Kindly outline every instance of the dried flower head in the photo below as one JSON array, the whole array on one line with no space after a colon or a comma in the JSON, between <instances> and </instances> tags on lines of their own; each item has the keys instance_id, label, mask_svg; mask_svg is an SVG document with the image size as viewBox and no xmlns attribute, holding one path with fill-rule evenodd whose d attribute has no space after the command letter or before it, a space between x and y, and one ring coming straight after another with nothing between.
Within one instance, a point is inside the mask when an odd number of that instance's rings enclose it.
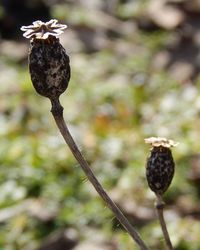
<instances>
[{"instance_id":1,"label":"dried flower head","mask_svg":"<svg viewBox=\"0 0 200 250\"><path fill-rule=\"evenodd\" d=\"M151 138L146 138L145 141L145 143L150 144L154 147L158 147L160 146L168 148L177 146L178 144L179 143L172 140L164 138L158 137L149 137Z\"/></svg>"},{"instance_id":2,"label":"dried flower head","mask_svg":"<svg viewBox=\"0 0 200 250\"><path fill-rule=\"evenodd\" d=\"M51 19L51 20L47 22L43 22L39 20L32 23L34 24L27 26L23 26L22 25L21 30L26 32L22 35L25 37L29 39L32 38L42 39L46 39L51 35L57 37L64 32L62 31L67 28L67 25L59 24L58 25L58 21L55 19Z\"/></svg>"},{"instance_id":3,"label":"dried flower head","mask_svg":"<svg viewBox=\"0 0 200 250\"><path fill-rule=\"evenodd\" d=\"M37 92L42 95L51 99L51 100L56 99L67 89L70 78L70 69L69 58L64 49L60 43L58 37L63 31L67 26L62 24L58 24L57 20L53 19L48 22L37 21L33 22L33 25L27 26L22 26L21 30L25 31L24 36L29 39L31 39L31 44L29 52L29 69L33 85Z\"/></svg>"},{"instance_id":4,"label":"dried flower head","mask_svg":"<svg viewBox=\"0 0 200 250\"><path fill-rule=\"evenodd\" d=\"M178 145L178 143L168 139L164 138L151 137L146 139L145 138L145 142L152 145L151 153L147 160L146 169L146 176L148 184L151 190L157 194L158 195L163 195L170 185L174 175L174 170L175 166L172 154L170 148Z\"/></svg>"}]
</instances>

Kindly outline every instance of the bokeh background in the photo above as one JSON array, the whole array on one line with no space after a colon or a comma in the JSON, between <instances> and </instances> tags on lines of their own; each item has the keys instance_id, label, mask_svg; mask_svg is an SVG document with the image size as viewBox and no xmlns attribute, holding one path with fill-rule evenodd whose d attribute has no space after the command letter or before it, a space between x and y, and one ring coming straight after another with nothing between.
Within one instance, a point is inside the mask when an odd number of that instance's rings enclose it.
<instances>
[{"instance_id":1,"label":"bokeh background","mask_svg":"<svg viewBox=\"0 0 200 250\"><path fill-rule=\"evenodd\" d=\"M171 186L164 197L167 206L165 215L169 231L175 250L200 250L200 142L200 80L199 76L200 60L200 2L196 0L76 0L52 0L48 1L36 0L2 0L0 4L0 188L0 250L130 250L139 249L119 224L87 180L61 137L50 113L50 104L48 100L36 94L32 86L28 72L27 61L29 41L22 37L20 26L29 25L36 20L47 21L54 17L69 27L61 37L61 41L71 59L72 76L68 90L61 96L65 118L75 139L99 180L114 200L137 229L151 250L164 250L164 241L154 210L154 194L148 189L145 177L145 162L149 152L149 146L144 144L144 138L152 136L163 136L179 142L179 146L173 149L174 158L176 162L176 173Z\"/></svg>"}]
</instances>

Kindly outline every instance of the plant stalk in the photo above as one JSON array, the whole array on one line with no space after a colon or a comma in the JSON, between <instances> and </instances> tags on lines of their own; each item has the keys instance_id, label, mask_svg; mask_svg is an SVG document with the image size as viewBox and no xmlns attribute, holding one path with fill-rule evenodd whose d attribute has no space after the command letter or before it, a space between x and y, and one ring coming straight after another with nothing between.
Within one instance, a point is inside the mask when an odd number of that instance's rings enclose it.
<instances>
[{"instance_id":1,"label":"plant stalk","mask_svg":"<svg viewBox=\"0 0 200 250\"><path fill-rule=\"evenodd\" d=\"M157 213L161 228L162 228L162 230L165 241L167 249L168 250L173 250L173 248L170 238L167 228L163 213L165 204L163 201L161 196L157 195L156 194L157 200L155 205Z\"/></svg>"},{"instance_id":2,"label":"plant stalk","mask_svg":"<svg viewBox=\"0 0 200 250\"><path fill-rule=\"evenodd\" d=\"M72 137L70 133L63 117L63 108L60 103L58 98L53 100L51 100L52 107L51 111L55 120L56 123L65 141L69 147L72 153L89 180L103 200L114 214L118 220L122 225L128 233L137 244L141 250L148 250L147 246L146 245L138 233L130 223L119 208L118 207L112 200L108 195L99 182L92 171L89 165L82 154L81 153Z\"/></svg>"}]
</instances>

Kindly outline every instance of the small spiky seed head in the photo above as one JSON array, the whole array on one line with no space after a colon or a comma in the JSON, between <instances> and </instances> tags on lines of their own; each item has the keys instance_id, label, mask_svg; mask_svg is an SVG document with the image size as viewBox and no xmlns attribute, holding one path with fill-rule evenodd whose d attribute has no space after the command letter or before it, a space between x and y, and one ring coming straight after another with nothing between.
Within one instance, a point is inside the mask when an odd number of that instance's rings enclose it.
<instances>
[{"instance_id":1,"label":"small spiky seed head","mask_svg":"<svg viewBox=\"0 0 200 250\"><path fill-rule=\"evenodd\" d=\"M150 144L154 147L152 147L150 155L147 160L146 167L146 176L148 184L151 190L157 195L162 196L166 191L170 185L174 175L175 165L172 154L170 148L177 145L177 143L171 140L164 138L151 137L146 139L145 138L145 142Z\"/></svg>"},{"instance_id":2,"label":"small spiky seed head","mask_svg":"<svg viewBox=\"0 0 200 250\"><path fill-rule=\"evenodd\" d=\"M24 36L29 39L31 39L29 54L29 69L33 85L37 92L41 95L50 98L51 100L57 98L67 89L70 78L70 69L69 58L64 49L60 43L58 37L63 31L67 27L66 25L58 24L57 20L53 19L46 23L39 21L33 22L33 25L26 26L22 26L20 30L25 31Z\"/></svg>"}]
</instances>

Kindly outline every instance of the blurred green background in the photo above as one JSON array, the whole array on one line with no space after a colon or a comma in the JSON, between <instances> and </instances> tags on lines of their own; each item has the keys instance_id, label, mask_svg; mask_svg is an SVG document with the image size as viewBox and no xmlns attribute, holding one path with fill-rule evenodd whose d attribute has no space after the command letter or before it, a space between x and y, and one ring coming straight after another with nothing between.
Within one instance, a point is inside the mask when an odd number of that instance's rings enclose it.
<instances>
[{"instance_id":1,"label":"blurred green background","mask_svg":"<svg viewBox=\"0 0 200 250\"><path fill-rule=\"evenodd\" d=\"M161 1L157 0L88 0L16 1L2 0L0 7L0 164L0 250L130 250L139 249L119 224L88 181L61 137L50 113L50 104L48 100L36 94L32 86L28 72L27 61L29 42L23 39L20 25L29 25L36 20L46 21L54 17L69 27L61 37L61 41L71 59L72 76L68 90L60 97L64 108L64 116L72 134L95 174L113 199L123 211L139 232L151 250L164 250L164 240L154 210L154 194L148 189L145 177L145 162L149 152L149 146L144 144L144 138L152 136L160 136L169 138L179 142L179 146L172 150L176 164L176 173L171 186L164 197L167 205L165 215L169 231L175 250L200 250L200 244L200 146L199 142L200 134L200 80L199 76L200 58L200 5L198 0Z\"/></svg>"}]
</instances>

